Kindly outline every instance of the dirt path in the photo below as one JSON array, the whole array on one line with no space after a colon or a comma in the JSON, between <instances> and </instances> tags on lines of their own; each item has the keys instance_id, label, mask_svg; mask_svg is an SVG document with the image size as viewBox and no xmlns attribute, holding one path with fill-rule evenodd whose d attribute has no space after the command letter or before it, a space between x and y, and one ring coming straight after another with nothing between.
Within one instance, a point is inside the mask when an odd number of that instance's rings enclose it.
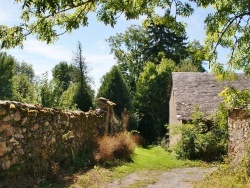
<instances>
[{"instance_id":1,"label":"dirt path","mask_svg":"<svg viewBox=\"0 0 250 188\"><path fill-rule=\"evenodd\" d=\"M122 188L129 188L129 187L133 188L137 187L158 188L191 188L193 187L193 183L200 180L211 173L214 169L215 168L208 168L193 167L189 168L180 168L172 169L168 171L164 172L146 171L139 174L140 173L133 173L120 180L118 180L104 187L111 188L119 187Z\"/></svg>"}]
</instances>

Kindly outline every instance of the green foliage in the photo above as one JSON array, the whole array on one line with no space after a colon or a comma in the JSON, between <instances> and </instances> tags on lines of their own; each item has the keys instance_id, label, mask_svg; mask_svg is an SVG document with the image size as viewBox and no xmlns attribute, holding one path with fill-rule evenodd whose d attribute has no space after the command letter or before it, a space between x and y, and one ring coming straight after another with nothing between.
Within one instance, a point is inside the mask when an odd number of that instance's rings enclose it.
<instances>
[{"instance_id":1,"label":"green foliage","mask_svg":"<svg viewBox=\"0 0 250 188\"><path fill-rule=\"evenodd\" d=\"M16 75L12 78L13 88L13 100L21 102L29 103L34 104L39 103L39 93L37 92L38 88L38 86L30 81L28 77L22 73Z\"/></svg>"},{"instance_id":2,"label":"green foliage","mask_svg":"<svg viewBox=\"0 0 250 188\"><path fill-rule=\"evenodd\" d=\"M243 90L243 91L236 89L232 87L228 87L226 88L218 95L224 98L224 100L223 102L227 110L232 110L236 108L241 108L248 109L249 104L250 100L250 89Z\"/></svg>"},{"instance_id":3,"label":"green foliage","mask_svg":"<svg viewBox=\"0 0 250 188\"><path fill-rule=\"evenodd\" d=\"M205 70L202 65L203 65L203 61L206 60L205 55L204 46L203 46L198 42L200 41L195 40L190 42L187 45L187 50L186 48L187 54L187 58L188 60L193 66L198 68L198 72L205 72ZM184 60L185 62L185 59Z\"/></svg>"},{"instance_id":4,"label":"green foliage","mask_svg":"<svg viewBox=\"0 0 250 188\"><path fill-rule=\"evenodd\" d=\"M58 94L57 96L56 94L55 85L56 85L54 81L50 81L48 77L48 72L46 72L42 75L43 77L40 82L40 88L41 104L45 107L57 107L58 102L59 98Z\"/></svg>"},{"instance_id":5,"label":"green foliage","mask_svg":"<svg viewBox=\"0 0 250 188\"><path fill-rule=\"evenodd\" d=\"M21 63L17 63L15 64L15 68L14 70L15 74L22 74L26 76L30 82L32 82L35 76L34 70L31 64L25 63L27 62L23 62Z\"/></svg>"},{"instance_id":6,"label":"green foliage","mask_svg":"<svg viewBox=\"0 0 250 188\"><path fill-rule=\"evenodd\" d=\"M169 25L169 20L168 20L170 16L169 13L165 13L165 15L161 17L156 15L145 21L144 26L146 30L148 41L146 45L145 51L144 53L148 62L149 61L159 64L161 60L162 56L172 60L177 64L179 64L181 59L187 58L186 44L185 42L187 39L184 27L184 25L181 32L177 32L176 29ZM159 56L159 53L161 53L161 56Z\"/></svg>"},{"instance_id":7,"label":"green foliage","mask_svg":"<svg viewBox=\"0 0 250 188\"><path fill-rule=\"evenodd\" d=\"M168 121L168 107L170 95L171 81L171 74L174 69L174 62L170 60L166 59L162 59L161 63L158 66L150 62L144 67L144 71L141 74L138 80L137 84L135 100L135 106L136 110L140 115L140 121L138 129L145 139L151 142L156 141L157 138L164 135L165 131L164 126Z\"/></svg>"},{"instance_id":8,"label":"green foliage","mask_svg":"<svg viewBox=\"0 0 250 188\"><path fill-rule=\"evenodd\" d=\"M140 114L137 112L133 112L135 113L130 113L129 116L129 121L127 129L128 131L137 130L139 126L139 123L141 119L140 118Z\"/></svg>"},{"instance_id":9,"label":"green foliage","mask_svg":"<svg viewBox=\"0 0 250 188\"><path fill-rule=\"evenodd\" d=\"M135 92L136 84L137 79L138 79L140 74L143 70L146 61L145 58L144 52L146 47L147 39L146 31L142 27L134 25L132 25L123 33L116 34L116 36L112 36L108 39L107 40L111 48L111 54L112 52L115 56L119 65L119 67L132 94Z\"/></svg>"},{"instance_id":10,"label":"green foliage","mask_svg":"<svg viewBox=\"0 0 250 188\"><path fill-rule=\"evenodd\" d=\"M177 67L176 70L178 72L199 72L199 68L193 64L191 60L189 59L185 59L184 60L183 59Z\"/></svg>"},{"instance_id":11,"label":"green foliage","mask_svg":"<svg viewBox=\"0 0 250 188\"><path fill-rule=\"evenodd\" d=\"M182 0L169 1L161 0L154 0L150 1L146 0L121 1L117 0L109 1L92 1L66 0L62 1L58 0L49 1L39 0L35 1L31 0L14 0L14 2L19 3L21 8L20 24L12 26L0 25L0 34L1 48L11 48L22 45L27 36L31 34L36 34L37 39L49 43L53 42L62 34L77 29L81 26L88 26L88 13L96 12L97 18L105 24L114 25L121 13L128 19L136 19L141 15L146 15L149 17L155 17L154 22L157 26L152 29L158 29L160 25L164 26L177 34L177 36L182 36L185 32L185 23L178 21L178 18L190 16L194 10L191 6L190 2L196 3L198 7L207 8L213 8L213 12L208 14L205 20L206 37L204 51L205 59L216 64L218 55L217 51L218 47L226 48L230 50L228 63L230 68L242 70L246 73L250 75L250 67L249 44L250 34L249 21L250 4L248 0L239 0L235 2L234 0L215 0L211 1L205 0L191 0L183 2ZM165 10L165 15L161 18L155 12L157 6ZM149 20L144 25L150 25ZM56 29L61 27L61 30Z\"/></svg>"},{"instance_id":12,"label":"green foliage","mask_svg":"<svg viewBox=\"0 0 250 188\"><path fill-rule=\"evenodd\" d=\"M15 61L13 57L11 56L9 56L5 53L0 52L0 99L3 100L8 99L8 100L12 99L12 78L14 74L13 71L15 65Z\"/></svg>"},{"instance_id":13,"label":"green foliage","mask_svg":"<svg viewBox=\"0 0 250 188\"><path fill-rule=\"evenodd\" d=\"M52 75L54 80L55 78L58 82L59 87L61 88L62 92L66 91L70 85L70 83L72 80L73 73L73 69L72 65L68 65L67 62L61 62L55 66L52 70Z\"/></svg>"},{"instance_id":14,"label":"green foliage","mask_svg":"<svg viewBox=\"0 0 250 188\"><path fill-rule=\"evenodd\" d=\"M88 111L93 105L92 100L93 102L94 93L93 89L92 91L90 85L83 83L83 86L81 83L77 83L78 87L76 87L77 89L75 94L73 98L74 104L76 104L76 107L81 110L84 111Z\"/></svg>"},{"instance_id":15,"label":"green foliage","mask_svg":"<svg viewBox=\"0 0 250 188\"><path fill-rule=\"evenodd\" d=\"M121 1L117 0L113 1L95 1L63 0L65 1L57 0L48 0L50 1L39 0L35 1L31 0L20 1L22 0L14 0L14 2L19 3L20 7L21 7L20 24L14 26L0 25L0 34L1 48L10 48L18 46L22 46L23 43L30 34L36 34L36 38L41 41L45 41L49 44L54 42L62 34L67 32L69 33L81 26L88 26L88 13L96 12L97 19L112 26L115 24L122 11L127 19L131 19L138 18L139 15L154 11L155 4L159 2L159 0L153 0L150 2L143 0L137 1L135 4L131 1Z\"/></svg>"},{"instance_id":16,"label":"green foliage","mask_svg":"<svg viewBox=\"0 0 250 188\"><path fill-rule=\"evenodd\" d=\"M227 114L225 110L221 106L221 110L224 110L217 113L217 116L205 117L205 113L199 111L198 107L194 107L194 112L191 117L192 119L191 123L179 125L176 129L178 130L175 130L177 134L181 134L181 138L180 140L173 149L176 154L179 158L196 159L202 159L208 161L221 160L227 151L228 135L227 126L225 121L227 118Z\"/></svg>"},{"instance_id":17,"label":"green foliage","mask_svg":"<svg viewBox=\"0 0 250 188\"><path fill-rule=\"evenodd\" d=\"M115 111L118 116L121 117L122 111L123 113L124 108L130 109L131 105L130 97L127 86L126 85L123 79L120 71L117 66L113 66L112 68L107 74L103 76L99 90L97 96L98 98L101 97L107 98L113 102L116 103L116 106L114 106Z\"/></svg>"},{"instance_id":18,"label":"green foliage","mask_svg":"<svg viewBox=\"0 0 250 188\"><path fill-rule=\"evenodd\" d=\"M64 92L63 93L61 97L60 98L59 103L59 107L65 110L68 109L72 110L76 110L76 105L74 99L75 94L76 94L79 89L78 90L79 85L76 83L72 83L74 84L71 84L69 88Z\"/></svg>"},{"instance_id":19,"label":"green foliage","mask_svg":"<svg viewBox=\"0 0 250 188\"><path fill-rule=\"evenodd\" d=\"M20 63L15 63L14 71L15 75L12 78L12 85L13 83L12 91L13 95L12 99L16 101L35 104L37 103L40 103L40 97L39 88L38 84L35 79L35 74L32 65L30 65L24 62Z\"/></svg>"},{"instance_id":20,"label":"green foliage","mask_svg":"<svg viewBox=\"0 0 250 188\"><path fill-rule=\"evenodd\" d=\"M230 52L228 55L228 65L235 70L243 70L246 74L250 74L249 63L250 58L249 53L250 36L249 19L250 5L249 1L245 0L239 0L236 2L232 0L217 0L211 1L197 0L193 0L198 6L207 7L213 7L214 9L213 13L208 14L205 20L206 35L205 48L207 54L207 58L211 63L216 63L218 55L217 50L218 47L226 48L230 50Z\"/></svg>"},{"instance_id":21,"label":"green foliage","mask_svg":"<svg viewBox=\"0 0 250 188\"><path fill-rule=\"evenodd\" d=\"M77 169L85 167L87 164L87 163L86 159L84 155L76 155L73 149L71 149L71 157L72 155L70 167L74 169Z\"/></svg>"},{"instance_id":22,"label":"green foliage","mask_svg":"<svg viewBox=\"0 0 250 188\"><path fill-rule=\"evenodd\" d=\"M83 111L88 111L90 107L94 106L93 105L92 100L93 102L94 91L92 90L91 89L89 82L90 80L87 74L88 70L88 68L86 64L85 59L82 55L82 46L80 42L78 42L77 47L77 51L74 53L73 64L75 68L73 68L74 80L76 82L77 82L79 87L77 87L78 89L75 94L74 97L74 102L79 109Z\"/></svg>"}]
</instances>

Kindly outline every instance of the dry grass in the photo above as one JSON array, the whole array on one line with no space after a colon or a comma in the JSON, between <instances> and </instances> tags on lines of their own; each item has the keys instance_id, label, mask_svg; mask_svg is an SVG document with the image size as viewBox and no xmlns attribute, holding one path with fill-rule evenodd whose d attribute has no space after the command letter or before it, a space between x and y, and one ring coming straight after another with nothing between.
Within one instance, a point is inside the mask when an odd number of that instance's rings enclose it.
<instances>
[{"instance_id":1,"label":"dry grass","mask_svg":"<svg viewBox=\"0 0 250 188\"><path fill-rule=\"evenodd\" d=\"M147 145L146 141L143 137L143 136L137 133L135 133L131 135L133 140L136 144L137 145L143 147L144 149Z\"/></svg>"},{"instance_id":2,"label":"dry grass","mask_svg":"<svg viewBox=\"0 0 250 188\"><path fill-rule=\"evenodd\" d=\"M98 139L98 143L99 145L98 149L95 154L95 160L99 163L111 162L117 160L128 160L130 159L130 155L134 152L136 145L130 133L126 132L122 133L120 133L113 136L104 136Z\"/></svg>"}]
</instances>

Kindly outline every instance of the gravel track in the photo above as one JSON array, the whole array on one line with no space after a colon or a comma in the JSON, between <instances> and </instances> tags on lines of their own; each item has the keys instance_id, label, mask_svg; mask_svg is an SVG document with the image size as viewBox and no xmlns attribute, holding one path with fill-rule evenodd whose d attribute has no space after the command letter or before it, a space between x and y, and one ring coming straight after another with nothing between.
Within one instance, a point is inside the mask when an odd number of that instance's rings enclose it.
<instances>
[{"instance_id":1,"label":"gravel track","mask_svg":"<svg viewBox=\"0 0 250 188\"><path fill-rule=\"evenodd\" d=\"M111 188L116 188L141 187L146 188L144 187L151 188L192 188L194 183L201 180L201 179L206 177L208 175L213 171L216 169L214 168L189 167L191 168L179 168L171 169L168 171L161 172L151 171L146 171L139 173L134 173L130 174L124 178L116 181L104 187Z\"/></svg>"}]
</instances>

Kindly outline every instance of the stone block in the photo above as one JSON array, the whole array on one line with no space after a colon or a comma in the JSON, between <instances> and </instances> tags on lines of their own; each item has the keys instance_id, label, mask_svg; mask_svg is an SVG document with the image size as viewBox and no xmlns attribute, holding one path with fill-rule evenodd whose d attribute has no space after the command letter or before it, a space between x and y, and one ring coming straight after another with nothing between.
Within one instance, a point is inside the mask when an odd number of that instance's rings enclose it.
<instances>
[{"instance_id":1,"label":"stone block","mask_svg":"<svg viewBox=\"0 0 250 188\"><path fill-rule=\"evenodd\" d=\"M0 142L0 156L2 156L6 153L7 149L6 142Z\"/></svg>"},{"instance_id":2,"label":"stone block","mask_svg":"<svg viewBox=\"0 0 250 188\"><path fill-rule=\"evenodd\" d=\"M21 125L25 125L28 119L29 118L25 117L22 119Z\"/></svg>"},{"instance_id":3,"label":"stone block","mask_svg":"<svg viewBox=\"0 0 250 188\"><path fill-rule=\"evenodd\" d=\"M8 170L11 166L11 162L12 161L8 160L4 162L3 165L3 169Z\"/></svg>"},{"instance_id":4,"label":"stone block","mask_svg":"<svg viewBox=\"0 0 250 188\"><path fill-rule=\"evenodd\" d=\"M5 130L11 126L10 123L6 122L2 122L1 124L0 122L0 132L4 131Z\"/></svg>"},{"instance_id":5,"label":"stone block","mask_svg":"<svg viewBox=\"0 0 250 188\"><path fill-rule=\"evenodd\" d=\"M14 115L14 121L20 121L21 119L21 115L19 111L17 111Z\"/></svg>"},{"instance_id":6,"label":"stone block","mask_svg":"<svg viewBox=\"0 0 250 188\"><path fill-rule=\"evenodd\" d=\"M10 128L6 129L7 133L6 132L7 136L10 136L14 134L15 130L13 127L8 127Z\"/></svg>"},{"instance_id":7,"label":"stone block","mask_svg":"<svg viewBox=\"0 0 250 188\"><path fill-rule=\"evenodd\" d=\"M40 127L39 124L35 124L33 128L33 130L36 130Z\"/></svg>"},{"instance_id":8,"label":"stone block","mask_svg":"<svg viewBox=\"0 0 250 188\"><path fill-rule=\"evenodd\" d=\"M15 134L15 136L14 134L15 138L19 139L23 139L25 137L21 134Z\"/></svg>"},{"instance_id":9,"label":"stone block","mask_svg":"<svg viewBox=\"0 0 250 188\"><path fill-rule=\"evenodd\" d=\"M5 122L6 121L7 121L11 120L11 116L9 115L5 117L1 120Z\"/></svg>"},{"instance_id":10,"label":"stone block","mask_svg":"<svg viewBox=\"0 0 250 188\"><path fill-rule=\"evenodd\" d=\"M7 111L5 110L7 109L1 108L0 109L0 115L5 115Z\"/></svg>"}]
</instances>

